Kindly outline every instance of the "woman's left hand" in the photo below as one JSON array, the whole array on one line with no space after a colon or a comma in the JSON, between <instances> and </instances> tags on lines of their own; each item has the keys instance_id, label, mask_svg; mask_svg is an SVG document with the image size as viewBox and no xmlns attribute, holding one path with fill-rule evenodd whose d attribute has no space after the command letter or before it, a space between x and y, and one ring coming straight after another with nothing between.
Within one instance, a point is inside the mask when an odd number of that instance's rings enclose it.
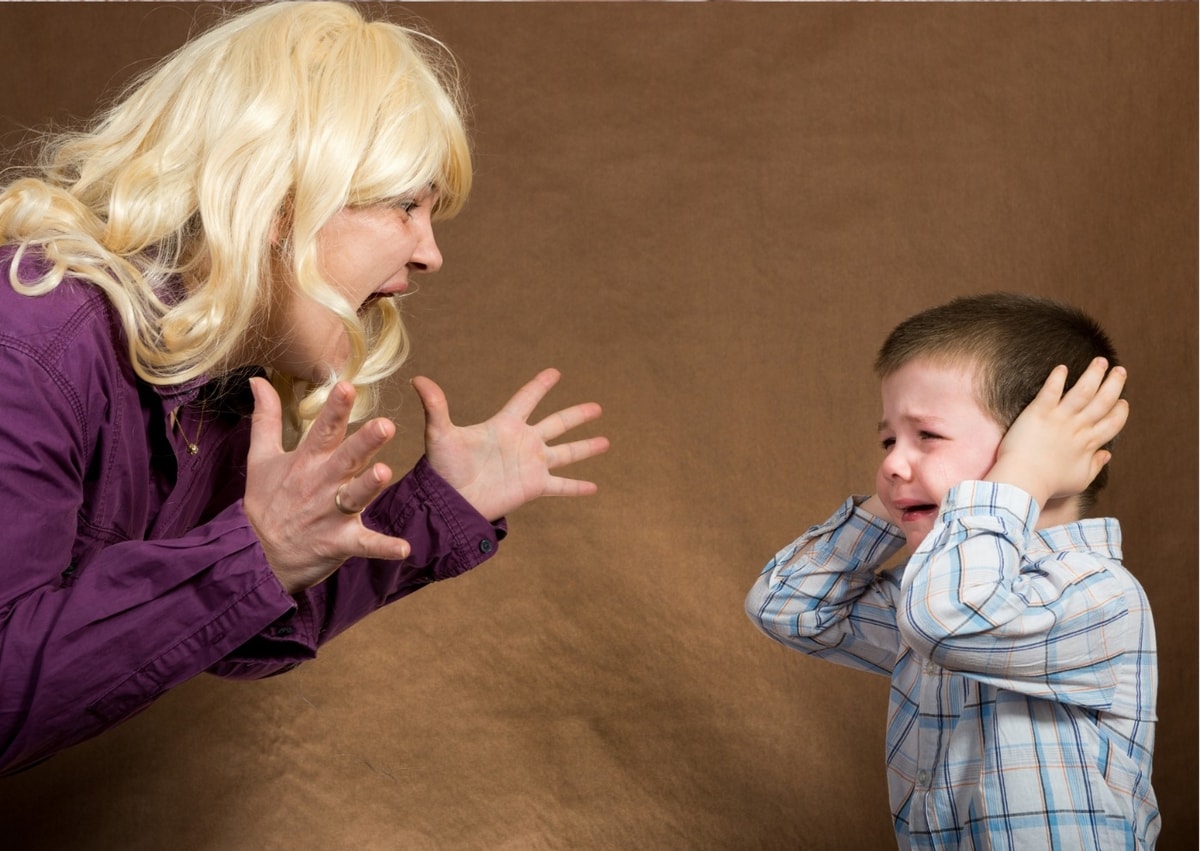
<instances>
[{"instance_id":1,"label":"woman's left hand","mask_svg":"<svg viewBox=\"0 0 1200 851\"><path fill-rule=\"evenodd\" d=\"M601 454L609 448L609 440L600 436L552 446L549 442L600 416L602 410L597 403L584 403L553 413L533 425L527 422L533 411L561 376L556 369L546 369L514 394L498 413L481 424L462 427L452 424L445 395L435 382L422 376L411 380L424 408L426 454L431 466L490 522L541 496L584 496L597 492L595 483L552 475L551 470Z\"/></svg>"}]
</instances>

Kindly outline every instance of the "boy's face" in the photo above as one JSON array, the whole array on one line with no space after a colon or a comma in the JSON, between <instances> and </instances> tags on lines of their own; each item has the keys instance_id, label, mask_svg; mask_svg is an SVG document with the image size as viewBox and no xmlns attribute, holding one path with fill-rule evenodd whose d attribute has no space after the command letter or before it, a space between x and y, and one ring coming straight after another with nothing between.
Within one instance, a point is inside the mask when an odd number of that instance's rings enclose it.
<instances>
[{"instance_id":1,"label":"boy's face","mask_svg":"<svg viewBox=\"0 0 1200 851\"><path fill-rule=\"evenodd\" d=\"M973 366L951 366L919 357L882 380L883 418L878 429L885 455L877 473L876 491L894 522L904 531L909 548L915 550L931 529L938 515L940 505L949 488L963 481L983 479L993 466L1005 430L976 402Z\"/></svg>"}]
</instances>

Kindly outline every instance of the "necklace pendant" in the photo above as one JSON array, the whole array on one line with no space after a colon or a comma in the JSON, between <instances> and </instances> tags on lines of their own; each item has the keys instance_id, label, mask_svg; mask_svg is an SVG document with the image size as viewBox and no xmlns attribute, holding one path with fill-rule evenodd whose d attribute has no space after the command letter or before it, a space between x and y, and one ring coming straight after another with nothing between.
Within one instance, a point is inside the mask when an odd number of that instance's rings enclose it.
<instances>
[{"instance_id":1,"label":"necklace pendant","mask_svg":"<svg viewBox=\"0 0 1200 851\"><path fill-rule=\"evenodd\" d=\"M197 444L188 442L187 445L187 452L189 456L196 456L199 452L199 448Z\"/></svg>"}]
</instances>

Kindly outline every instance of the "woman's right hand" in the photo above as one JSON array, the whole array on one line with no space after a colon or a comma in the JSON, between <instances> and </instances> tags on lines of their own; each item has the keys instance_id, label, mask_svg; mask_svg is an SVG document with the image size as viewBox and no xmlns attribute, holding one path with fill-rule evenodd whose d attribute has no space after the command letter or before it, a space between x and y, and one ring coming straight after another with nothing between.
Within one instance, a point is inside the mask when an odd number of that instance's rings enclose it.
<instances>
[{"instance_id":1,"label":"woman's right hand","mask_svg":"<svg viewBox=\"0 0 1200 851\"><path fill-rule=\"evenodd\" d=\"M346 434L355 391L346 381L336 385L314 423L295 450L285 451L282 444L282 411L279 396L267 380L257 377L250 380L255 402L247 464L244 511L259 539L269 564L288 594L296 593L325 580L350 556L396 560L409 556L408 542L367 529L358 514L391 482L392 470L385 464L371 461L394 435L396 426L383 417L370 421L351 435Z\"/></svg>"}]
</instances>

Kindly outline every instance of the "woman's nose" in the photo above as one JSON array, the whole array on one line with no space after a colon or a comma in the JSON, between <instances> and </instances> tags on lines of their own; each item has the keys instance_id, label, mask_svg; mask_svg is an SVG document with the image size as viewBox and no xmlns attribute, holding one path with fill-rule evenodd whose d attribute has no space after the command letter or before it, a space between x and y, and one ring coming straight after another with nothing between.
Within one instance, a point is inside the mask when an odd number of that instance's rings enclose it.
<instances>
[{"instance_id":1,"label":"woman's nose","mask_svg":"<svg viewBox=\"0 0 1200 851\"><path fill-rule=\"evenodd\" d=\"M427 220L412 255L409 265L418 271L427 272L437 272L442 266L443 258L434 236L432 223Z\"/></svg>"}]
</instances>

